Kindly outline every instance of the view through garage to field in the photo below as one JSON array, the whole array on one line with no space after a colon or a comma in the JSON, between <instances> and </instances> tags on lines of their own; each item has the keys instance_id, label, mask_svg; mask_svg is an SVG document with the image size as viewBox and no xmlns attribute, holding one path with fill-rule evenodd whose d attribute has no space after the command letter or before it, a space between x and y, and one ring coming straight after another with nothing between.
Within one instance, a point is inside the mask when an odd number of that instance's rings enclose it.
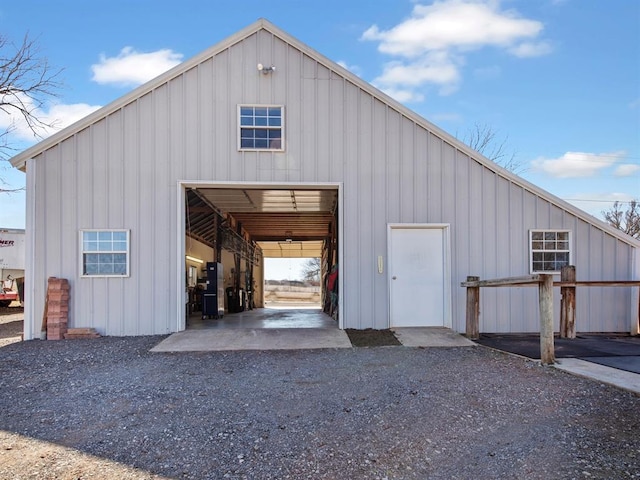
<instances>
[{"instance_id":1,"label":"view through garage to field","mask_svg":"<svg viewBox=\"0 0 640 480\"><path fill-rule=\"evenodd\" d=\"M264 291L265 307L274 308L321 308L321 297L320 271L321 267L320 258L264 258L265 280Z\"/></svg>"}]
</instances>

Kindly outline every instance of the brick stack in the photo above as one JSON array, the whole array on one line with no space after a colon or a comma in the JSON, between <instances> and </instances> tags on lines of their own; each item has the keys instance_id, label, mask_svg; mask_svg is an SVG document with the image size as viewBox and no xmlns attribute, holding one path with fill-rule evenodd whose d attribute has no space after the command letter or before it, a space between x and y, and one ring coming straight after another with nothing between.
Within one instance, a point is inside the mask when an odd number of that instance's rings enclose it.
<instances>
[{"instance_id":1,"label":"brick stack","mask_svg":"<svg viewBox=\"0 0 640 480\"><path fill-rule=\"evenodd\" d=\"M101 336L94 328L69 328L67 332L63 335L65 339L77 339L98 338Z\"/></svg>"},{"instance_id":2,"label":"brick stack","mask_svg":"<svg viewBox=\"0 0 640 480\"><path fill-rule=\"evenodd\" d=\"M47 297L47 339L52 340L62 340L67 331L69 307L69 285L68 280L54 277L48 278Z\"/></svg>"}]
</instances>

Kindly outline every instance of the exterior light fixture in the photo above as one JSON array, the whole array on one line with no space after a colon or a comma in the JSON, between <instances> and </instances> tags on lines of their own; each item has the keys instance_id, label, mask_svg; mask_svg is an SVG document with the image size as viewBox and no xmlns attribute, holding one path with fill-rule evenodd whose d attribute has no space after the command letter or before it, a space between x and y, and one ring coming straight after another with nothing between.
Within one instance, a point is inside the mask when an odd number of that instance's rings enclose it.
<instances>
[{"instance_id":1,"label":"exterior light fixture","mask_svg":"<svg viewBox=\"0 0 640 480\"><path fill-rule=\"evenodd\" d=\"M276 68L276 67L272 65L270 66L265 66L261 63L260 62L257 66L257 70L261 72L265 75L275 72Z\"/></svg>"}]
</instances>

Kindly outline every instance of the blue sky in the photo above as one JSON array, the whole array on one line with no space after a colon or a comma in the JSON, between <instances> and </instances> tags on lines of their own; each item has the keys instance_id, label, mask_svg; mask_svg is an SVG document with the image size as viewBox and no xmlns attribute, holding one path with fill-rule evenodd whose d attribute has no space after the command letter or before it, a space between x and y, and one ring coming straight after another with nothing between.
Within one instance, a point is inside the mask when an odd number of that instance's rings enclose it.
<instances>
[{"instance_id":1,"label":"blue sky","mask_svg":"<svg viewBox=\"0 0 640 480\"><path fill-rule=\"evenodd\" d=\"M0 4L0 33L17 44L25 34L37 39L41 53L53 65L64 69L61 77L65 85L54 105L47 105L42 114L64 126L119 97L168 68L199 53L261 17L268 20L331 59L337 61L453 135L464 138L475 125L489 126L522 166L522 177L597 216L615 200L626 201L640 197L640 2L633 0L363 0L310 2L299 0L191 1L137 0L45 1L25 0ZM0 196L0 227L24 228L24 194ZM24 185L24 174L2 169L0 176L14 186ZM12 144L27 147L33 140L17 131ZM0 116L0 127L6 127L9 118Z\"/></svg>"}]
</instances>

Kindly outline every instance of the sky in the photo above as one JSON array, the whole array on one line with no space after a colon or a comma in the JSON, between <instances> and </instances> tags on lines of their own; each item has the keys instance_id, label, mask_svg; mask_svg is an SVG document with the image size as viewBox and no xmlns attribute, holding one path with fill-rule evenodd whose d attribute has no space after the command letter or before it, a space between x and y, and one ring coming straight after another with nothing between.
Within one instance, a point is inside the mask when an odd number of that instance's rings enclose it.
<instances>
[{"instance_id":1,"label":"sky","mask_svg":"<svg viewBox=\"0 0 640 480\"><path fill-rule=\"evenodd\" d=\"M464 141L477 126L490 129L508 157L515 158L520 176L597 217L615 201L625 202L640 197L640 0L326 0L319 2L296 0L193 1L138 0L46 1L26 0L0 3L0 35L18 45L26 34L37 42L40 56L55 68L62 69L59 78L64 84L57 98L43 106L40 116L62 128L120 97L151 78L206 49L263 17L330 59L336 61L446 131ZM0 228L24 228L24 193L0 194ZM9 142L18 151L35 143L34 137L18 122ZM24 186L25 175L5 166L0 175L12 188ZM4 131L14 117L0 114L0 131Z\"/></svg>"}]
</instances>

